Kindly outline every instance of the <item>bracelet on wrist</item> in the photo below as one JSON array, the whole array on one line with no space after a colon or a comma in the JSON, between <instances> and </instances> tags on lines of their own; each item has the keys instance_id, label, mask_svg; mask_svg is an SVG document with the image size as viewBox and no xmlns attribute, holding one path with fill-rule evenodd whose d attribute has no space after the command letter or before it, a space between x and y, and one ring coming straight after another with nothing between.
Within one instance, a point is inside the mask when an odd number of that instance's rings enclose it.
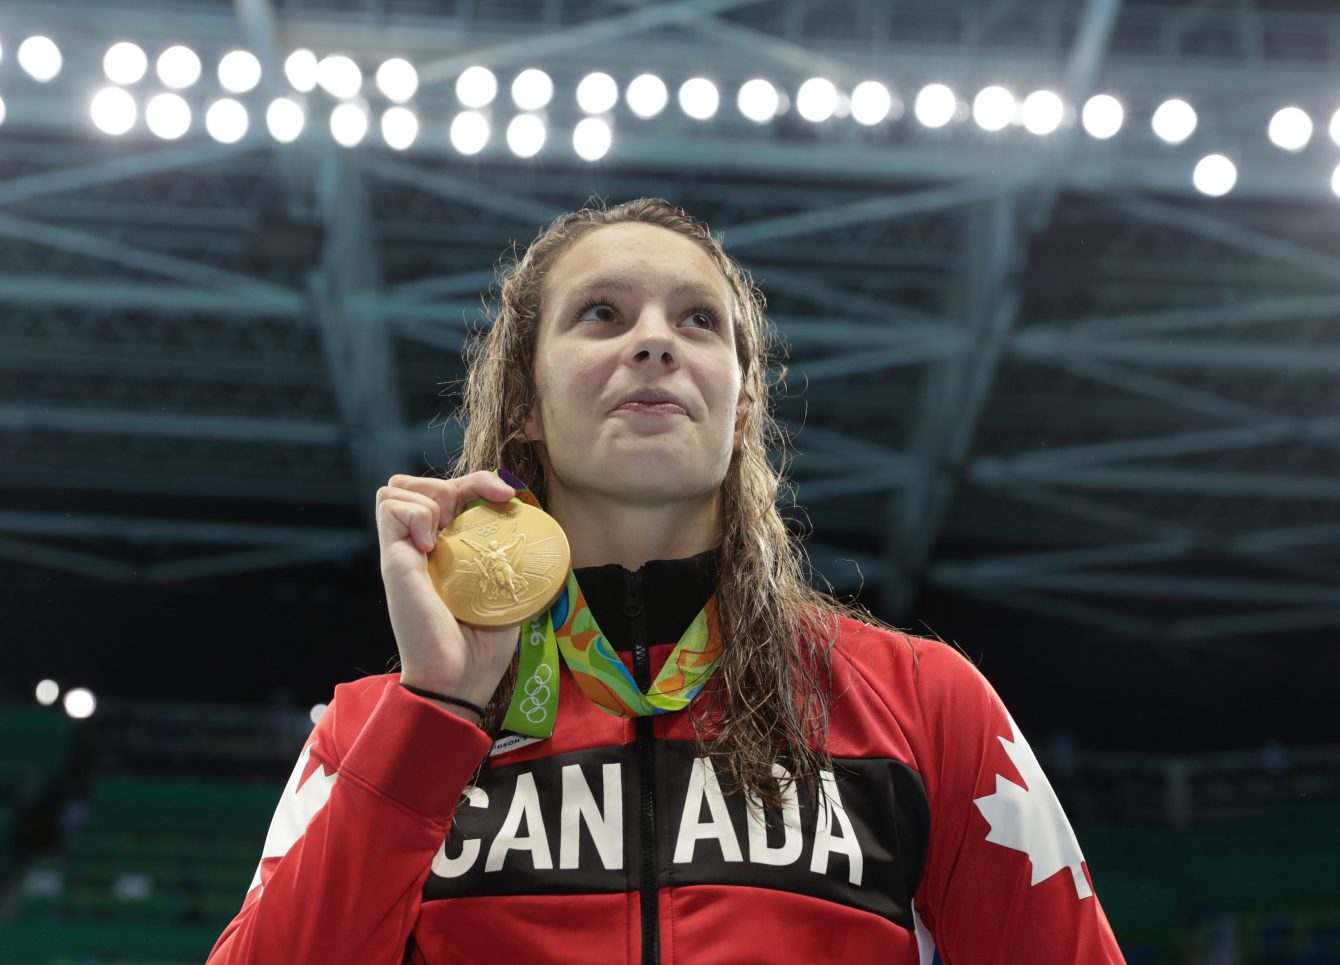
<instances>
[{"instance_id":1,"label":"bracelet on wrist","mask_svg":"<svg viewBox=\"0 0 1340 965\"><path fill-rule=\"evenodd\" d=\"M456 704L474 712L482 719L485 715L484 708L470 702L406 684L402 682L400 685L409 691L419 696L451 704Z\"/></svg>"}]
</instances>

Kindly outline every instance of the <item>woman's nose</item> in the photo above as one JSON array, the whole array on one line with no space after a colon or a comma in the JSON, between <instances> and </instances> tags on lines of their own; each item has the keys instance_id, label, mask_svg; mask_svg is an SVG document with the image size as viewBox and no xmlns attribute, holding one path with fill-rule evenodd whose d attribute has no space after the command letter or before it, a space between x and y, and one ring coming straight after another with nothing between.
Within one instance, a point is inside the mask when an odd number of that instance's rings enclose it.
<instances>
[{"instance_id":1,"label":"woman's nose","mask_svg":"<svg viewBox=\"0 0 1340 965\"><path fill-rule=\"evenodd\" d=\"M665 313L653 307L648 307L642 311L633 330L635 357L660 354L667 362L673 360L673 334L672 323Z\"/></svg>"}]
</instances>

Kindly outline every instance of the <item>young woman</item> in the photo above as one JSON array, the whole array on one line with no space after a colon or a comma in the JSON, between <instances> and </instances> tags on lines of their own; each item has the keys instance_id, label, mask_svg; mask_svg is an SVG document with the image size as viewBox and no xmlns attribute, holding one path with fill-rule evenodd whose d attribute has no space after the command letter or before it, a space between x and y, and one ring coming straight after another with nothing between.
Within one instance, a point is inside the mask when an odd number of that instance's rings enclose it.
<instances>
[{"instance_id":1,"label":"young woman","mask_svg":"<svg viewBox=\"0 0 1340 965\"><path fill-rule=\"evenodd\" d=\"M906 635L808 586L800 548L776 509L783 478L768 460L768 445L786 443L769 410L768 366L775 348L760 292L704 225L661 199L641 199L609 208L590 206L557 218L502 275L501 303L492 327L473 345L464 402L465 445L448 479L396 475L377 494L381 565L402 670L342 684L304 747L278 808L245 904L217 942L209 962L885 962L927 965L938 947L943 962L1108 963L1122 960L1066 818L1027 744L988 682L952 647ZM426 560L440 531L477 499L506 506L513 497L542 507L560 524L572 548L569 584L542 620L490 631L457 622L435 591ZM550 665L522 659L551 629L563 659Z\"/></svg>"}]
</instances>

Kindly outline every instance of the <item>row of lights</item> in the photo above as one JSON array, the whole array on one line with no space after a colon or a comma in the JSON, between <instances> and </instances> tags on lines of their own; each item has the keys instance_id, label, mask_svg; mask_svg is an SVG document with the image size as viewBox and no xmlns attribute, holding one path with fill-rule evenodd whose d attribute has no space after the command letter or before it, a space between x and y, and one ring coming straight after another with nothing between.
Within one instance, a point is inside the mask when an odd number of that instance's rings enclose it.
<instances>
[{"instance_id":1,"label":"row of lights","mask_svg":"<svg viewBox=\"0 0 1340 965\"><path fill-rule=\"evenodd\" d=\"M1015 124L1040 137L1056 131L1066 121L1067 107L1055 92L1038 89L1020 101L1007 89L996 84L980 90L968 107L949 86L932 82L918 91L912 108L918 121L932 130L969 116L985 131L996 132ZM334 54L318 59L311 50L301 49L289 54L282 69L293 90L305 94L320 88L338 101L330 112L330 130L336 142L349 148L363 142L372 124L367 104L358 97L365 83L360 66L346 55ZM867 126L902 117L902 103L879 81L861 82L846 97L825 78L810 78L796 92L796 112L812 123L848 116ZM110 46L103 60L104 73L116 85L94 95L91 111L95 125L107 134L121 135L133 128L139 108L126 88L147 77L149 55L134 43L122 42ZM384 61L374 74L378 90L394 104L381 115L382 139L397 151L411 147L419 133L418 117L406 105L419 89L414 66L400 57ZM489 69L475 65L457 78L456 95L467 110L452 120L450 138L454 147L464 155L481 151L490 137L488 118L478 110L495 102L498 79ZM171 140L185 135L191 124L191 106L175 92L154 95L145 106L145 123L156 136ZM163 49L153 64L159 81L176 92L199 82L204 69L198 54L182 44ZM1198 125L1197 113L1187 101L1175 98L1160 104L1151 117L1151 129L1162 141L1175 145L1188 141ZM751 121L766 123L789 107L786 95L764 79L752 79L739 88L736 106ZM1314 135L1313 119L1302 109L1291 105L1277 111L1266 128L1270 140L1282 149L1299 153ZM1107 140L1120 132L1126 116L1122 104L1108 93L1091 96L1079 113L1084 129L1095 139ZM219 84L229 93L244 94L258 87L262 70L259 60L247 50L232 50L218 61ZM240 141L250 125L247 110L239 101L225 97L212 103L205 115L206 130L219 142ZM643 73L628 84L623 94L632 113L644 118L656 117L669 102L669 90L658 76ZM619 87L610 75L598 72L585 76L574 91L578 105L588 115L606 115L619 102ZM28 38L19 46L19 62L33 78L47 82L59 73L62 57L53 40L41 36ZM518 73L511 86L512 100L523 112L539 111L551 102L555 88L547 73L533 68ZM715 116L720 106L719 88L708 79L695 76L679 86L678 101L685 115L703 121ZM307 122L303 103L283 96L268 106L265 121L273 138L283 143L297 139ZM1236 168L1226 156L1217 154L1202 158L1193 172L1193 184L1206 194L1223 195L1236 184ZM522 113L507 125L507 144L519 157L534 157L546 140L545 121L532 113ZM573 147L583 159L598 160L608 151L613 133L603 118L587 117L573 131ZM1340 114L1337 110L1330 123L1331 138L1340 145ZM1331 186L1340 194L1340 171L1337 167Z\"/></svg>"},{"instance_id":2,"label":"row of lights","mask_svg":"<svg viewBox=\"0 0 1340 965\"><path fill-rule=\"evenodd\" d=\"M856 85L847 99L825 78L810 78L797 90L796 109L804 119L818 123L835 116L849 116L866 126L900 116L902 108L884 85L872 80ZM1065 120L1065 105L1055 92L1038 89L1019 102L1006 87L992 85L980 90L971 102L971 116L982 129L997 132L1014 123L1039 136L1054 132ZM356 61L339 53L318 59L311 50L292 51L282 69L294 90L306 94L320 87L339 101L357 98L365 83ZM156 77L171 90L185 90L200 80L204 69L200 57L186 45L172 45L161 52L154 62ZM103 70L110 81L123 87L136 84L148 75L149 57L139 45L124 41L113 44L104 55ZM949 86L933 82L920 89L913 104L916 118L928 128L943 127L961 113L958 97ZM1154 133L1170 145L1188 140L1199 123L1195 110L1186 100L1174 98L1161 103L1150 120ZM1303 109L1291 105L1276 112L1266 128L1271 141L1284 150L1301 151L1312 139L1314 123ZM258 86L263 68L253 53L237 49L223 55L216 66L219 83L228 93L245 94ZM763 124L785 109L785 95L764 79L752 79L741 86L736 102L743 116ZM384 96L399 105L409 102L418 90L417 70L404 58L389 58L377 68L374 82ZM1121 103L1109 94L1091 96L1080 113L1084 129L1096 139L1108 139L1120 131L1125 117ZM35 36L22 41L17 54L21 66L38 81L49 81L61 71L60 50L49 37ZM550 104L554 84L545 72L531 68L518 73L511 87L514 102L521 111L537 111ZM666 84L653 74L635 77L625 92L630 110L647 119L662 111L670 99ZM609 75L597 72L586 76L577 86L576 100L587 115L608 113L618 101L618 86ZM464 107L476 109L490 105L497 95L498 83L493 71L477 66L466 69L457 80L456 93ZM677 96L686 115L703 121L715 115L721 101L717 87L709 79L698 77L683 82ZM1340 145L1340 113L1331 118L1330 135Z\"/></svg>"},{"instance_id":3,"label":"row of lights","mask_svg":"<svg viewBox=\"0 0 1340 965\"><path fill-rule=\"evenodd\" d=\"M87 719L96 711L97 701L95 695L87 688L75 687L64 693L63 708L68 716L74 719ZM35 698L41 706L51 706L61 699L61 688L55 680L43 679L35 686ZM318 703L309 710L309 718L314 725L329 707L324 703Z\"/></svg>"}]
</instances>

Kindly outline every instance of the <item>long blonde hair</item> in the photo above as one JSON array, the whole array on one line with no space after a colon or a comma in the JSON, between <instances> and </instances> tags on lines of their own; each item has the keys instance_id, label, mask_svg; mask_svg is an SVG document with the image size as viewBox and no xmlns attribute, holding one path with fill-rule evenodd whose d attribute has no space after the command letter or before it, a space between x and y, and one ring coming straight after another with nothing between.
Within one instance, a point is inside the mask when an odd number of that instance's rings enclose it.
<instances>
[{"instance_id":1,"label":"long blonde hair","mask_svg":"<svg viewBox=\"0 0 1340 965\"><path fill-rule=\"evenodd\" d=\"M721 486L721 536L717 560L717 605L726 646L713 678L690 707L698 756L709 756L734 779L728 793L749 792L769 811L780 810L784 799L771 765L781 756L789 760L792 776L813 807L822 770L833 769L827 746L830 702L831 651L839 630L838 614L893 630L862 608L813 589L806 578L808 563L800 537L789 533L777 507L789 460L787 435L771 414L769 390L783 381L787 368L780 364L774 383L767 382L771 365L780 360L778 332L765 315L765 299L746 270L730 257L706 225L661 198L641 198L609 207L591 198L583 208L560 215L534 239L519 259L499 261L500 296L490 328L473 333L465 348L467 371L462 402L455 416L464 426L463 445L448 478L483 469L504 468L519 477L547 507L544 458L536 444L522 439L526 419L536 401L534 362L544 283L555 261L584 235L609 224L636 222L664 227L699 245L729 282L745 411L742 439ZM518 662L514 661L487 706L481 727L496 737L515 688ZM781 452L777 470L769 460L770 444ZM704 737L704 725L714 732L710 744Z\"/></svg>"}]
</instances>

